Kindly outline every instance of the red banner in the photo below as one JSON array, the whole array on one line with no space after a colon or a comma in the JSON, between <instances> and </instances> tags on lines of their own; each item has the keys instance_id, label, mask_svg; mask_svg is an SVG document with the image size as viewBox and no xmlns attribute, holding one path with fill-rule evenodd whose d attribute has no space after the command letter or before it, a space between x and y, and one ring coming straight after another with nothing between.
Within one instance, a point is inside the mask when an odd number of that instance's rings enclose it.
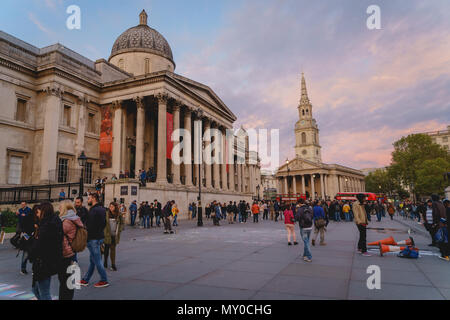
<instances>
[{"instance_id":1,"label":"red banner","mask_svg":"<svg viewBox=\"0 0 450 320\"><path fill-rule=\"evenodd\" d=\"M102 122L101 123L100 141L99 143L100 153L100 169L112 168L112 131L113 129L111 117L111 111L109 106L107 106L101 109Z\"/></svg>"},{"instance_id":2,"label":"red banner","mask_svg":"<svg viewBox=\"0 0 450 320\"><path fill-rule=\"evenodd\" d=\"M173 131L173 116L171 113L167 113L166 117L167 121L167 129L166 127L167 133L167 148L166 155L167 159L172 159L172 155L173 143L172 139L171 139Z\"/></svg>"}]
</instances>

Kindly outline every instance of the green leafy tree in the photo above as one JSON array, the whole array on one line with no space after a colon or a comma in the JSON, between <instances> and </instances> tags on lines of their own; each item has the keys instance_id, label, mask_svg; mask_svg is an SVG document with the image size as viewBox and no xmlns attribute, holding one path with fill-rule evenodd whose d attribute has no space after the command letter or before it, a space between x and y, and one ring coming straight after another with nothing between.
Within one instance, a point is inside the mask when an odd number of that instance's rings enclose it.
<instances>
[{"instance_id":1,"label":"green leafy tree","mask_svg":"<svg viewBox=\"0 0 450 320\"><path fill-rule=\"evenodd\" d=\"M442 195L444 192L445 187L447 187L448 182L446 181L445 174L450 171L450 160L443 158L435 158L437 159L427 160L422 163L416 173L417 177L416 192L421 195L430 195L434 193Z\"/></svg>"},{"instance_id":2,"label":"green leafy tree","mask_svg":"<svg viewBox=\"0 0 450 320\"><path fill-rule=\"evenodd\" d=\"M417 194L418 178L418 171L425 168L423 166L427 160L431 160L441 158L447 161L450 161L450 157L446 150L439 145L432 142L431 136L424 134L413 134L406 137L404 137L394 143L394 151L392 154L392 163L390 167L390 171L393 178L401 182L404 186L409 188L413 194Z\"/></svg>"},{"instance_id":3,"label":"green leafy tree","mask_svg":"<svg viewBox=\"0 0 450 320\"><path fill-rule=\"evenodd\" d=\"M389 196L397 195L401 197L408 195L407 191L403 189L399 180L392 171L390 167L389 167L385 169L379 169L371 173L367 176L365 180L366 184L366 190L369 192L379 193L383 193Z\"/></svg>"}]
</instances>

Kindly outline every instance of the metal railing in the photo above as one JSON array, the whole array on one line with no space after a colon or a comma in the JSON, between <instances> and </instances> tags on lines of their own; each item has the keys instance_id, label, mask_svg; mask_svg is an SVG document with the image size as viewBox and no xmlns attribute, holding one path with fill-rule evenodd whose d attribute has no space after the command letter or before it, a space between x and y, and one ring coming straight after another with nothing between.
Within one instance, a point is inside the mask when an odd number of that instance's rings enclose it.
<instances>
[{"instance_id":1,"label":"metal railing","mask_svg":"<svg viewBox=\"0 0 450 320\"><path fill-rule=\"evenodd\" d=\"M22 202L33 203L38 203L46 201L52 202L61 200L60 195L62 190L65 194L64 199L73 199L79 196L79 191L80 183L68 183L66 184L54 184L42 185L19 187L14 187L0 188L0 204L18 204Z\"/></svg>"},{"instance_id":2,"label":"metal railing","mask_svg":"<svg viewBox=\"0 0 450 320\"><path fill-rule=\"evenodd\" d=\"M62 183L79 183L81 175L81 169L69 169L67 170L53 170L49 171L49 182L53 184ZM85 184L89 185L93 185L98 177L102 179L106 177L109 182L114 174L95 171L90 172L85 172L83 178ZM120 176L117 173L116 177Z\"/></svg>"}]
</instances>

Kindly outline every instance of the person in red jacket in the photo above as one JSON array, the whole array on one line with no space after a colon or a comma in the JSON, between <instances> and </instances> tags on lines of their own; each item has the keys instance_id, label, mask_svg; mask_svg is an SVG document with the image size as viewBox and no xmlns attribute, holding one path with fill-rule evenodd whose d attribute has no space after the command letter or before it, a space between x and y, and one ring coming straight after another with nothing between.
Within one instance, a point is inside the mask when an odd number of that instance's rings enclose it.
<instances>
[{"instance_id":1,"label":"person in red jacket","mask_svg":"<svg viewBox=\"0 0 450 320\"><path fill-rule=\"evenodd\" d=\"M293 211L289 208L287 207L284 212L285 224L286 229L287 231L288 245L290 246L292 245L291 240L292 236L294 241L294 245L298 245L298 243L296 239L295 228L295 223Z\"/></svg>"},{"instance_id":2,"label":"person in red jacket","mask_svg":"<svg viewBox=\"0 0 450 320\"><path fill-rule=\"evenodd\" d=\"M255 202L254 202L251 209L253 216L253 221L254 223L258 223L258 218L260 210L259 205Z\"/></svg>"}]
</instances>

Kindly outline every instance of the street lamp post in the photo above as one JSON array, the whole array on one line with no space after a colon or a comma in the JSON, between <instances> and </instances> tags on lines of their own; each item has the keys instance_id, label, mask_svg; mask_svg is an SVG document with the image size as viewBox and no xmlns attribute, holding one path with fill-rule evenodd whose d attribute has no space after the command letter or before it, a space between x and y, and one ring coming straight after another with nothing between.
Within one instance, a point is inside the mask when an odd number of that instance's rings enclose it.
<instances>
[{"instance_id":1,"label":"street lamp post","mask_svg":"<svg viewBox=\"0 0 450 320\"><path fill-rule=\"evenodd\" d=\"M83 150L78 158L78 161L79 165L81 168L80 185L79 190L79 196L82 197L83 197L84 193L84 167L86 166L87 158L84 152Z\"/></svg>"},{"instance_id":2,"label":"street lamp post","mask_svg":"<svg viewBox=\"0 0 450 320\"><path fill-rule=\"evenodd\" d=\"M259 194L260 189L260 185L257 185L256 187L257 191L257 195L258 203L260 200L260 192Z\"/></svg>"}]
</instances>

